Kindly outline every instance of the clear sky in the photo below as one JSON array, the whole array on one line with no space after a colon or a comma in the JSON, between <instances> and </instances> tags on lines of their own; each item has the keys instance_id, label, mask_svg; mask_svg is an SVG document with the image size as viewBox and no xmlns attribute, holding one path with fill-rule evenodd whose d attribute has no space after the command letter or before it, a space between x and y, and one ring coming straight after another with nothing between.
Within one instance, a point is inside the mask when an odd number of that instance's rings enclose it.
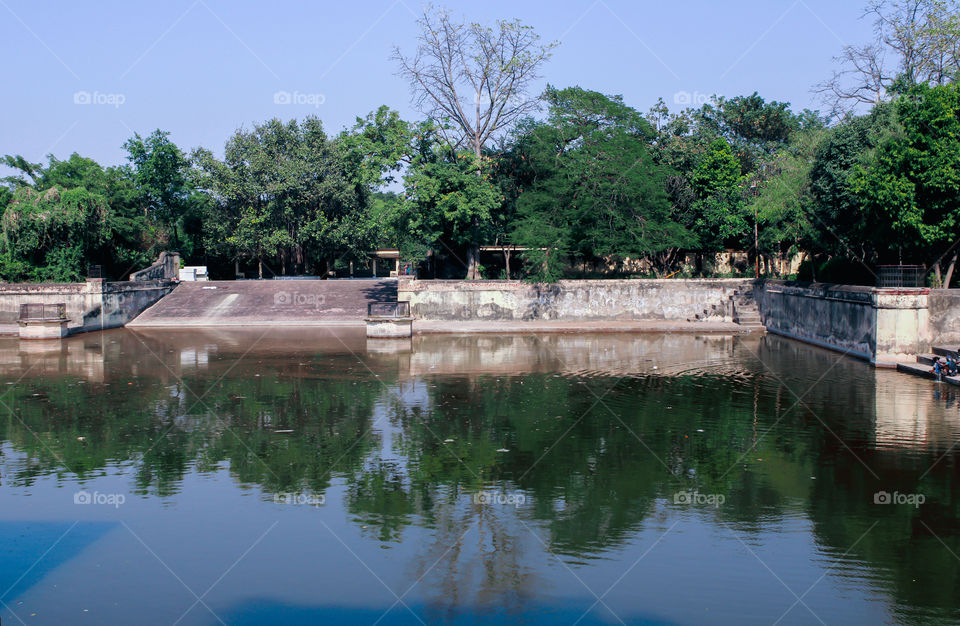
<instances>
[{"instance_id":1,"label":"clear sky","mask_svg":"<svg viewBox=\"0 0 960 626\"><path fill-rule=\"evenodd\" d=\"M388 56L393 45L412 51L416 32L415 15L424 5L415 0L289 1L199 0L129 1L0 0L0 50L5 61L0 154L19 154L39 162L50 152L63 159L74 151L108 165L124 162L123 142L135 132L145 135L158 127L171 132L173 140L184 150L203 145L222 155L223 144L236 128L275 117L283 119L318 114L331 135L384 103L409 118L418 117L410 106L408 88ZM860 18L864 0L489 0L445 3L459 15L479 22L515 17L536 28L543 38L561 43L545 69L543 81L562 87L574 85L623 96L628 104L645 112L661 96L671 107L716 93L729 97L758 91L765 99L791 102L796 110L820 106L810 87L828 76L841 45L868 41L872 24Z\"/></svg>"}]
</instances>

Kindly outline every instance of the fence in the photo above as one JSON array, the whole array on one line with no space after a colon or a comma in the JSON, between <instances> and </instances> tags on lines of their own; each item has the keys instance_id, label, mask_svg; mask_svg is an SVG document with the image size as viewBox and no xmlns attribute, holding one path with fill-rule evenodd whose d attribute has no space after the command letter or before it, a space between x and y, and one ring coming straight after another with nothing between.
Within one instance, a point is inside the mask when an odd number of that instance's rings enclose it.
<instances>
[{"instance_id":1,"label":"fence","mask_svg":"<svg viewBox=\"0 0 960 626\"><path fill-rule=\"evenodd\" d=\"M27 304L20 304L19 320L59 320L66 319L66 303L49 304L37 303L31 303Z\"/></svg>"},{"instance_id":2,"label":"fence","mask_svg":"<svg viewBox=\"0 0 960 626\"><path fill-rule=\"evenodd\" d=\"M410 303L406 301L399 302L390 302L368 303L368 317L379 318L403 318L410 317Z\"/></svg>"},{"instance_id":3,"label":"fence","mask_svg":"<svg viewBox=\"0 0 960 626\"><path fill-rule=\"evenodd\" d=\"M912 288L925 286L926 267L918 265L883 265L877 267L877 287L884 288Z\"/></svg>"}]
</instances>

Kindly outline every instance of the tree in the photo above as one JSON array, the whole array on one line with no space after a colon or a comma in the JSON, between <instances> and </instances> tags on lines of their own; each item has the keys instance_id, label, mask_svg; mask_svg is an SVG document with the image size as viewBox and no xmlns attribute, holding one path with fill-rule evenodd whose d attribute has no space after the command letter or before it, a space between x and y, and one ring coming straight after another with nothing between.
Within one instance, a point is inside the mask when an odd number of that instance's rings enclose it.
<instances>
[{"instance_id":1,"label":"tree","mask_svg":"<svg viewBox=\"0 0 960 626\"><path fill-rule=\"evenodd\" d=\"M872 105L889 99L892 90L899 84L907 87L918 84L943 85L955 80L960 69L960 17L956 0L870 0L863 16L873 18L875 36L873 42L857 46L845 46L836 60L841 66L830 78L815 87L835 113L849 113L862 104Z\"/></svg>"},{"instance_id":2,"label":"tree","mask_svg":"<svg viewBox=\"0 0 960 626\"><path fill-rule=\"evenodd\" d=\"M276 119L254 126L251 131L240 130L226 143L224 161L217 160L208 150L196 150L193 156L198 187L208 191L217 200L206 220L204 240L209 249L228 256L249 255L250 248L237 248L238 242L250 240L242 231L255 223L271 233L268 241L277 242L276 246L264 246L260 262L270 257L278 261L281 273L302 271L309 266L327 271L338 257L365 252L366 240L356 234L366 232L358 218L365 206L368 190L365 177L349 161L349 152L328 139L319 118L309 117L299 124L295 119L285 123ZM286 233L283 237L273 236L279 231Z\"/></svg>"},{"instance_id":3,"label":"tree","mask_svg":"<svg viewBox=\"0 0 960 626\"><path fill-rule=\"evenodd\" d=\"M517 242L530 249L525 256L537 269L535 276L542 280L554 280L558 277L563 256L587 263L599 258L639 259L693 244L693 237L670 217L670 203L664 188L667 171L655 163L650 147L653 130L641 114L624 104L619 96L611 97L577 87L560 90L549 87L544 96L549 105L548 121L541 123L531 122L522 129L512 156L518 175L518 186L514 194L518 218L515 234Z\"/></svg>"},{"instance_id":4,"label":"tree","mask_svg":"<svg viewBox=\"0 0 960 626\"><path fill-rule=\"evenodd\" d=\"M757 176L753 177L750 184L755 193L745 213L755 215L761 226L759 232L759 251L783 259L793 253L810 250L817 240L818 227L814 213L810 174L812 169L816 152L828 131L824 129L811 129L795 133L789 146L781 149L767 162L763 177Z\"/></svg>"},{"instance_id":5,"label":"tree","mask_svg":"<svg viewBox=\"0 0 960 626\"><path fill-rule=\"evenodd\" d=\"M697 199L693 208L693 222L690 227L698 235L700 251L718 251L732 243L742 243L741 238L749 231L742 186L744 179L740 162L725 139L716 139L692 173L691 183Z\"/></svg>"},{"instance_id":6,"label":"tree","mask_svg":"<svg viewBox=\"0 0 960 626\"><path fill-rule=\"evenodd\" d=\"M40 193L28 187L23 187L15 192L3 215L3 245L2 269L6 279L63 282L80 281L86 272L86 264L96 250L110 241L110 208L104 197L82 188L64 190L54 186Z\"/></svg>"},{"instance_id":7,"label":"tree","mask_svg":"<svg viewBox=\"0 0 960 626\"><path fill-rule=\"evenodd\" d=\"M264 207L256 207L251 206L241 209L239 222L231 235L227 238L227 242L241 254L245 254L257 261L258 278L263 279L263 259L268 256L274 257L284 245L289 245L289 234L281 228L277 228L277 224L271 221Z\"/></svg>"},{"instance_id":8,"label":"tree","mask_svg":"<svg viewBox=\"0 0 960 626\"><path fill-rule=\"evenodd\" d=\"M867 265L874 263L879 240L877 224L873 223L850 185L859 165L868 163L875 149L889 132L894 122L892 105L882 104L866 115L849 118L829 131L816 150L810 174L811 214L816 230L810 245L811 252L843 257Z\"/></svg>"},{"instance_id":9,"label":"tree","mask_svg":"<svg viewBox=\"0 0 960 626\"><path fill-rule=\"evenodd\" d=\"M482 155L490 142L516 121L539 107L538 100L527 96L528 89L538 77L538 71L549 58L554 44L542 45L537 34L519 21L498 21L495 28L455 21L449 11L428 9L418 21L420 29L418 49L412 57L407 57L396 47L392 56L400 68L400 74L410 82L415 106L440 123L439 128L452 153L468 148L474 154L478 177L482 177ZM478 279L479 242L473 240L468 251L468 279ZM483 215L480 211L470 217L471 231L479 231Z\"/></svg>"},{"instance_id":10,"label":"tree","mask_svg":"<svg viewBox=\"0 0 960 626\"><path fill-rule=\"evenodd\" d=\"M192 252L192 245L186 250L178 250L185 243L185 229L193 192L188 176L189 160L169 138L169 133L157 129L145 139L136 134L124 144L131 167L131 177L139 192L139 200L147 214L162 231L161 238L186 256Z\"/></svg>"},{"instance_id":11,"label":"tree","mask_svg":"<svg viewBox=\"0 0 960 626\"><path fill-rule=\"evenodd\" d=\"M434 143L433 147L415 157L404 179L405 199L398 230L404 233L400 248L406 258L421 259L425 257L430 245L439 245L449 253L456 255L465 248L469 250L481 236L481 226L489 226L492 212L503 203L503 194L493 179L491 159L482 158L478 161L472 152L449 153L445 145ZM478 265L474 277L480 277ZM467 278L470 279L469 263L465 263L468 267Z\"/></svg>"},{"instance_id":12,"label":"tree","mask_svg":"<svg viewBox=\"0 0 960 626\"><path fill-rule=\"evenodd\" d=\"M47 274L63 279L68 276L84 276L90 263L102 265L107 275L122 278L132 269L150 262L152 255L150 244L150 222L139 209L139 195L128 167L102 167L97 162L74 153L64 161L49 154L47 166L29 163L22 156L6 156L3 161L20 173L4 178L8 206L12 207L11 219L16 215L30 222L34 217L41 219L45 210L52 211L60 225L47 227L42 224L7 224L7 243L21 242L19 250L7 248L4 253L9 262L4 277L15 280L42 280L47 259L59 259ZM80 207L87 207L103 216L102 227L110 237L88 237L87 229L76 227L76 212L86 210ZM64 238L50 248L41 243L51 231ZM35 237L40 247L35 254L21 244ZM68 259L62 255L66 249L72 250ZM41 230L31 235L27 231L35 227ZM32 210L39 206L45 207L38 213ZM61 250L48 255L53 248ZM43 200L50 189L50 198ZM38 192L32 195L25 191Z\"/></svg>"},{"instance_id":13,"label":"tree","mask_svg":"<svg viewBox=\"0 0 960 626\"><path fill-rule=\"evenodd\" d=\"M851 189L869 213L878 219L873 223L882 225L887 258L898 258L904 251L917 259L929 259L940 278L939 260L941 255L953 250L960 224L960 204L956 201L960 193L960 87L953 85L939 87L917 85L895 103L898 131L888 135L879 146L871 163L859 165L851 181ZM945 285L949 285L958 256L954 252L947 271Z\"/></svg>"}]
</instances>

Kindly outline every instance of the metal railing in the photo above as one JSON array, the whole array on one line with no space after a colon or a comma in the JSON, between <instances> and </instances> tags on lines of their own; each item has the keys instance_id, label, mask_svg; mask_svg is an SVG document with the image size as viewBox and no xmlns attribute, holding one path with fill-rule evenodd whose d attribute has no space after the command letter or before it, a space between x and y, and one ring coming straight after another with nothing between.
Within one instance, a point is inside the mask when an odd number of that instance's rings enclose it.
<instances>
[{"instance_id":1,"label":"metal railing","mask_svg":"<svg viewBox=\"0 0 960 626\"><path fill-rule=\"evenodd\" d=\"M877 267L877 287L884 288L910 288L925 287L926 268L921 265L882 265Z\"/></svg>"},{"instance_id":2,"label":"metal railing","mask_svg":"<svg viewBox=\"0 0 960 626\"><path fill-rule=\"evenodd\" d=\"M19 320L62 320L67 318L65 303L48 304L38 303L20 304Z\"/></svg>"},{"instance_id":3,"label":"metal railing","mask_svg":"<svg viewBox=\"0 0 960 626\"><path fill-rule=\"evenodd\" d=\"M410 303L406 301L398 302L377 302L368 304L368 317L385 318L401 318L410 317Z\"/></svg>"}]
</instances>

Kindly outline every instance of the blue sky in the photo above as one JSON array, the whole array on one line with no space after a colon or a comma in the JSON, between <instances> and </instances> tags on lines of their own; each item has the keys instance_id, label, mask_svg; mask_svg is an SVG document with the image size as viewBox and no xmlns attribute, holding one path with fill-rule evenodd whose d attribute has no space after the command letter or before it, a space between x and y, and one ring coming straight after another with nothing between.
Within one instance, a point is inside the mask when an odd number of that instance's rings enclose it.
<instances>
[{"instance_id":1,"label":"blue sky","mask_svg":"<svg viewBox=\"0 0 960 626\"><path fill-rule=\"evenodd\" d=\"M224 142L236 128L275 117L283 119L318 114L331 134L385 103L409 118L418 117L410 106L408 89L388 57L393 44L412 51L416 32L415 15L424 5L414 0L295 1L169 0L162 2L0 0L0 50L6 60L0 131L0 154L19 154L38 162L51 152L62 159L75 151L109 165L124 162L123 142L135 132L147 134L157 127L171 132L173 140L184 149L203 145L221 155ZM559 40L561 45L545 69L543 79L559 87L574 85L623 96L627 103L645 112L660 96L674 109L677 101L696 100L714 93L730 96L758 92L767 99L791 102L795 109L820 106L810 86L827 77L843 44L868 41L872 24L859 18L864 4L859 0L679 0L654 2L646 0L491 0L445 3L458 14L480 22L516 17L535 27L545 40ZM291 95L289 104L275 102L280 91Z\"/></svg>"}]
</instances>

